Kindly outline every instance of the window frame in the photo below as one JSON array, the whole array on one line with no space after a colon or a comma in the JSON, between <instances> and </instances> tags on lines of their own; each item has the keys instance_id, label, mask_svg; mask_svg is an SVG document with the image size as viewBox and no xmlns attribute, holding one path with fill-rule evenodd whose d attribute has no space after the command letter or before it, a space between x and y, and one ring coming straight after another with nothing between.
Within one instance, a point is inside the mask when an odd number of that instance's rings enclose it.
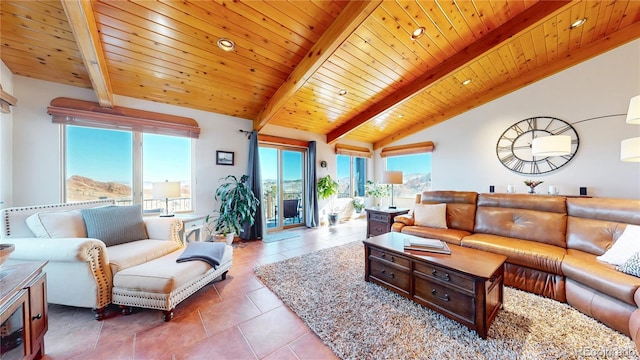
<instances>
[{"instance_id":1,"label":"window frame","mask_svg":"<svg viewBox=\"0 0 640 360\"><path fill-rule=\"evenodd\" d=\"M354 155L350 154L342 154L338 153L336 156L336 165L338 162L338 156L349 157L349 195L343 198L356 198L355 191L356 187L355 176L355 158L363 159L364 163L364 176L362 180L362 187L366 183L368 170L367 157ZM365 197L365 194L356 196L359 197ZM336 176L339 180L339 177L336 170Z\"/></svg>"},{"instance_id":2,"label":"window frame","mask_svg":"<svg viewBox=\"0 0 640 360\"><path fill-rule=\"evenodd\" d=\"M132 148L131 153L132 160L131 199L131 204L141 204L144 208L144 192L143 155L144 143L143 139L145 132L128 129L111 129L84 125L66 124L61 124L61 173L62 177L61 186L61 202L68 203L67 184L67 149L68 135L67 126L80 127L103 131L117 131L131 133ZM187 213L194 212L196 207L195 188L195 143L192 138L186 136L190 141L190 171L189 178L191 193L191 208L176 213ZM159 135L177 137L185 137L172 134L157 134ZM155 212L148 215L157 215Z\"/></svg>"}]
</instances>

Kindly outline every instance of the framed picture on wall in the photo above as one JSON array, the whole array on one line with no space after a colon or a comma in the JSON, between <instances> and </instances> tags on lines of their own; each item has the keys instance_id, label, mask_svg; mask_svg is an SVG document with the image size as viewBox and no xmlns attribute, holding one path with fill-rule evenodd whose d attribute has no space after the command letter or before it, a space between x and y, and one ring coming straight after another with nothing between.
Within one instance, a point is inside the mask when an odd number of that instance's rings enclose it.
<instances>
[{"instance_id":1,"label":"framed picture on wall","mask_svg":"<svg viewBox=\"0 0 640 360\"><path fill-rule=\"evenodd\" d=\"M228 165L233 166L234 164L234 152L222 151L217 150L219 151L216 151L216 164L219 165Z\"/></svg>"}]
</instances>

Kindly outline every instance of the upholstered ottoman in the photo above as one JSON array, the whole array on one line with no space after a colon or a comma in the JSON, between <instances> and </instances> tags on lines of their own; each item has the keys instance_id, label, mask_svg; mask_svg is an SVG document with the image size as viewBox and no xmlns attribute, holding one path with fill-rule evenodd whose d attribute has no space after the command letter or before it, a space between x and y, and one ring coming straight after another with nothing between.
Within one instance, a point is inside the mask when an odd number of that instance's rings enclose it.
<instances>
[{"instance_id":1,"label":"upholstered ottoman","mask_svg":"<svg viewBox=\"0 0 640 360\"><path fill-rule=\"evenodd\" d=\"M176 305L215 279L219 276L224 280L232 264L233 247L226 245L222 259L216 269L202 261L175 262L185 249L178 250L148 262L119 271L113 278L112 303L120 305L124 315L131 313L131 307L139 307L162 310L164 320L169 322L173 317L173 311Z\"/></svg>"}]
</instances>

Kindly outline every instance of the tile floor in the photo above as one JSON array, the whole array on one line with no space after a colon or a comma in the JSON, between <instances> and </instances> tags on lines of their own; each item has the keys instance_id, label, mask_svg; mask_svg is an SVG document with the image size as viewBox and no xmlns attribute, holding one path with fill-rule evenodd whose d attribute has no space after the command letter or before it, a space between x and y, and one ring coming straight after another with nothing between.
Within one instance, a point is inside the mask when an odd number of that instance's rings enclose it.
<instances>
[{"instance_id":1,"label":"tile floor","mask_svg":"<svg viewBox=\"0 0 640 360\"><path fill-rule=\"evenodd\" d=\"M233 263L226 280L217 279L184 301L176 307L174 319L167 323L162 320L162 312L154 310L137 309L130 315L124 316L119 313L117 307L109 308L106 319L100 322L95 320L90 309L49 305L49 329L45 337L45 359L170 359L269 359L337 359L330 349L291 311L267 288L254 276L253 267L365 238L366 221L360 219L330 227L325 226L315 229L296 230L300 237L269 243L254 241L235 244Z\"/></svg>"}]
</instances>

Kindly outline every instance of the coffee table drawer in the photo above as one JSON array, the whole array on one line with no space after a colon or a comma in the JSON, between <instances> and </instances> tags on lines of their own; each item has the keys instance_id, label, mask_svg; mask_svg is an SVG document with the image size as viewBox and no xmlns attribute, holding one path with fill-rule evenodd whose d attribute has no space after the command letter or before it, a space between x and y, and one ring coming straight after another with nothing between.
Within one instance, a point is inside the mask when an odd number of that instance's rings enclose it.
<instances>
[{"instance_id":1,"label":"coffee table drawer","mask_svg":"<svg viewBox=\"0 0 640 360\"><path fill-rule=\"evenodd\" d=\"M415 263L415 271L420 275L428 278L435 282L441 282L456 286L464 290L474 293L474 279L442 267L430 264L420 263Z\"/></svg>"},{"instance_id":2,"label":"coffee table drawer","mask_svg":"<svg viewBox=\"0 0 640 360\"><path fill-rule=\"evenodd\" d=\"M370 276L380 281L391 285L405 292L409 292L410 278L409 270L402 270L392 266L387 266L383 261L369 260L370 262Z\"/></svg>"},{"instance_id":3,"label":"coffee table drawer","mask_svg":"<svg viewBox=\"0 0 640 360\"><path fill-rule=\"evenodd\" d=\"M407 268L408 269L410 268L411 260L407 258L388 252L375 248L371 248L371 256L378 258L382 260L391 262Z\"/></svg>"},{"instance_id":4,"label":"coffee table drawer","mask_svg":"<svg viewBox=\"0 0 640 360\"><path fill-rule=\"evenodd\" d=\"M435 282L418 277L414 277L415 285L415 297L420 300L429 304L440 308L452 314L469 322L474 323L475 319L475 304L474 297L461 292L459 292Z\"/></svg>"}]
</instances>

